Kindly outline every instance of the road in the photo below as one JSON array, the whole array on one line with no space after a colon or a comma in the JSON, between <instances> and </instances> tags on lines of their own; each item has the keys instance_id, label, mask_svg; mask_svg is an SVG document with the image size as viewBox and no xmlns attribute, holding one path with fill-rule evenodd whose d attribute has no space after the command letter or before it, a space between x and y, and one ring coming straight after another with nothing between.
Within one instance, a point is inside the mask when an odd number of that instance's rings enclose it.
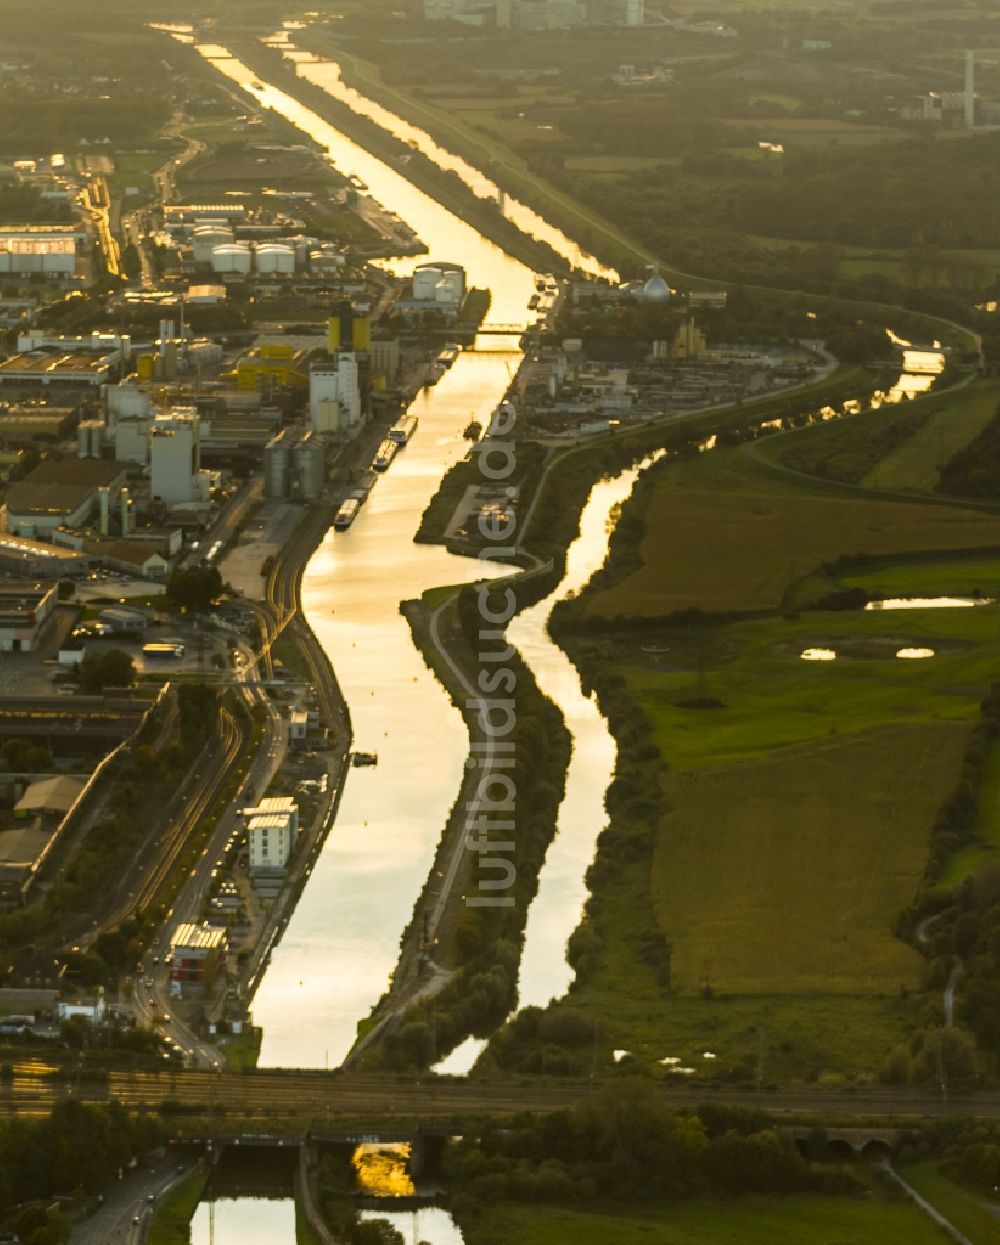
<instances>
[{"instance_id":1,"label":"road","mask_svg":"<svg viewBox=\"0 0 1000 1245\"><path fill-rule=\"evenodd\" d=\"M162 1159L150 1167L131 1173L105 1197L104 1203L98 1212L85 1221L75 1226L70 1238L70 1245L138 1245L145 1240L149 1221L158 1203L166 1191L195 1168L190 1159L178 1164L176 1157Z\"/></svg>"}]
</instances>

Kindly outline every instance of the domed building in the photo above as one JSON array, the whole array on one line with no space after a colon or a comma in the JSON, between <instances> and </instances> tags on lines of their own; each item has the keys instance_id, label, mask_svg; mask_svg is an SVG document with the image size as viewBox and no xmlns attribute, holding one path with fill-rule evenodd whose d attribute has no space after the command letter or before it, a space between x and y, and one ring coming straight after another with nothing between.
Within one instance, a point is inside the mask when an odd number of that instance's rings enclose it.
<instances>
[{"instance_id":1,"label":"domed building","mask_svg":"<svg viewBox=\"0 0 1000 1245\"><path fill-rule=\"evenodd\" d=\"M641 297L642 301L647 302L659 303L668 302L671 297L671 290L668 284L660 274L658 268L654 266L650 276L643 287Z\"/></svg>"}]
</instances>

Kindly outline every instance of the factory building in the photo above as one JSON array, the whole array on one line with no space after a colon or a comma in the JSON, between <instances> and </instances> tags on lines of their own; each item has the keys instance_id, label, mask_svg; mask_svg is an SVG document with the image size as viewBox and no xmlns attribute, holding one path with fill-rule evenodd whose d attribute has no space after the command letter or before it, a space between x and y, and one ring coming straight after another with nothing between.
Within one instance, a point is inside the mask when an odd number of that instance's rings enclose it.
<instances>
[{"instance_id":1,"label":"factory building","mask_svg":"<svg viewBox=\"0 0 1000 1245\"><path fill-rule=\"evenodd\" d=\"M33 579L38 578L57 579L82 574L90 570L91 558L80 551L62 548L52 544L29 539L8 533L0 533L0 570Z\"/></svg>"},{"instance_id":2,"label":"factory building","mask_svg":"<svg viewBox=\"0 0 1000 1245\"><path fill-rule=\"evenodd\" d=\"M343 350L313 364L309 378L310 424L313 431L327 434L355 431L362 421L363 407L359 358L354 352Z\"/></svg>"},{"instance_id":3,"label":"factory building","mask_svg":"<svg viewBox=\"0 0 1000 1245\"><path fill-rule=\"evenodd\" d=\"M82 228L70 225L27 225L0 227L0 275L43 275L55 279L76 277L78 255L86 234Z\"/></svg>"},{"instance_id":4,"label":"factory building","mask_svg":"<svg viewBox=\"0 0 1000 1245\"><path fill-rule=\"evenodd\" d=\"M43 462L22 481L9 485L1 514L3 530L10 534L23 536L31 540L40 538L51 540L55 529L62 527L77 528L86 523L97 510L99 488L121 489L126 482L127 464L119 461L80 458Z\"/></svg>"},{"instance_id":5,"label":"factory building","mask_svg":"<svg viewBox=\"0 0 1000 1245\"><path fill-rule=\"evenodd\" d=\"M284 387L304 391L310 387L309 366L310 352L285 343L265 343L255 347L239 360L237 367L237 387L244 391L269 392L278 387Z\"/></svg>"},{"instance_id":6,"label":"factory building","mask_svg":"<svg viewBox=\"0 0 1000 1245\"><path fill-rule=\"evenodd\" d=\"M200 450L200 421L194 408L176 408L171 412L154 420L149 428L150 494L152 500L173 504L187 503L207 499L209 476L201 471Z\"/></svg>"},{"instance_id":7,"label":"factory building","mask_svg":"<svg viewBox=\"0 0 1000 1245\"><path fill-rule=\"evenodd\" d=\"M371 328L370 317L367 312L360 312L348 301L344 300L334 307L327 326L327 350L330 355L335 355L341 350L369 350L371 345Z\"/></svg>"},{"instance_id":8,"label":"factory building","mask_svg":"<svg viewBox=\"0 0 1000 1245\"><path fill-rule=\"evenodd\" d=\"M35 650L43 638L56 607L58 598L57 585L53 583L20 583L7 581L0 588L0 652L27 652Z\"/></svg>"}]
</instances>

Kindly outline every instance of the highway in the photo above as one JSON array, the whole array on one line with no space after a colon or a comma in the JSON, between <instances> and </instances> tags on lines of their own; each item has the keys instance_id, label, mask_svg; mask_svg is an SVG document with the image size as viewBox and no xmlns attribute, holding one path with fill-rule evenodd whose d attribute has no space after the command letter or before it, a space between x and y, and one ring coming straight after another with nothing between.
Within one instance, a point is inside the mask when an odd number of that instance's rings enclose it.
<instances>
[{"instance_id":1,"label":"highway","mask_svg":"<svg viewBox=\"0 0 1000 1245\"><path fill-rule=\"evenodd\" d=\"M70 1245L138 1245L145 1240L147 1229L157 1204L171 1187L186 1177L195 1167L188 1158L179 1163L176 1157L160 1159L152 1166L126 1175L123 1180L108 1193L102 1206L93 1216L74 1227L70 1239Z\"/></svg>"}]
</instances>

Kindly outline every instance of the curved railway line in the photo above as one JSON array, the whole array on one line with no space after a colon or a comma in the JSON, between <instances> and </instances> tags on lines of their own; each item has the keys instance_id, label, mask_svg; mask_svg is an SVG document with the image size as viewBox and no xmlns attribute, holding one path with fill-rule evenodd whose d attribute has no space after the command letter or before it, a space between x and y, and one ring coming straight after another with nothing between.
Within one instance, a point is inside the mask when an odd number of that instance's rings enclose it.
<instances>
[{"instance_id":1,"label":"curved railway line","mask_svg":"<svg viewBox=\"0 0 1000 1245\"><path fill-rule=\"evenodd\" d=\"M209 771L178 817L170 821L155 859L142 877L138 890L127 899L119 902L81 941L82 945L89 945L103 932L113 929L137 912L144 912L154 904L163 886L200 822L211 808L239 756L245 741L245 730L230 709L223 707L219 711L218 732L205 763Z\"/></svg>"}]
</instances>

